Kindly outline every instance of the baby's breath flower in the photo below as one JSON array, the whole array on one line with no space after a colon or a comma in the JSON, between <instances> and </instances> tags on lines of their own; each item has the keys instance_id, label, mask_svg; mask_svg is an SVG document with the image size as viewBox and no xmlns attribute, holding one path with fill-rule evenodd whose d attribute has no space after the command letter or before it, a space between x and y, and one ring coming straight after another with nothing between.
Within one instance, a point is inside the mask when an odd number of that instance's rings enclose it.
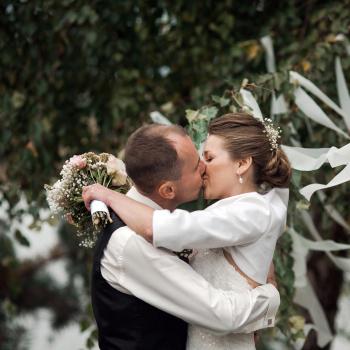
<instances>
[{"instance_id":1,"label":"baby's breath flower","mask_svg":"<svg viewBox=\"0 0 350 350\"><path fill-rule=\"evenodd\" d=\"M271 119L265 118L267 119L263 119L262 123L264 124L265 128L264 132L268 138L271 146L271 151L276 150L277 150L279 145L278 143L278 139L281 138L280 133L282 133L282 131L279 126L276 128L273 124Z\"/></svg>"}]
</instances>

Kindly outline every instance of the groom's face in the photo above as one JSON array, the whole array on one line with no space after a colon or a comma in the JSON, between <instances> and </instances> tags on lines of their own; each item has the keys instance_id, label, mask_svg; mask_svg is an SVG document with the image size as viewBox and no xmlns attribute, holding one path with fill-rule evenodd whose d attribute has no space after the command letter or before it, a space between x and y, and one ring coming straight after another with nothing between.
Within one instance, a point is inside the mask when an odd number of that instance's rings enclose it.
<instances>
[{"instance_id":1,"label":"groom's face","mask_svg":"<svg viewBox=\"0 0 350 350\"><path fill-rule=\"evenodd\" d=\"M175 147L179 157L184 161L184 163L181 180L175 181L176 191L175 201L179 204L195 200L198 198L201 189L203 185L203 181L202 176L205 171L205 163L200 159L199 154L191 140L188 136L182 136L175 134L171 134L167 137L175 142Z\"/></svg>"}]
</instances>

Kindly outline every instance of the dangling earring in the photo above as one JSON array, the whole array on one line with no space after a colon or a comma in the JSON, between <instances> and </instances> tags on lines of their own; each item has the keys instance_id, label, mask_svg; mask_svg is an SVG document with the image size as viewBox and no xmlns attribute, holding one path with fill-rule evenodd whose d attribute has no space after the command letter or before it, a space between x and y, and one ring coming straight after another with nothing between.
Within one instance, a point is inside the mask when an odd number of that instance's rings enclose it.
<instances>
[{"instance_id":1,"label":"dangling earring","mask_svg":"<svg viewBox=\"0 0 350 350\"><path fill-rule=\"evenodd\" d=\"M243 180L240 174L240 171L238 174L239 178L239 181L242 185L243 181Z\"/></svg>"}]
</instances>

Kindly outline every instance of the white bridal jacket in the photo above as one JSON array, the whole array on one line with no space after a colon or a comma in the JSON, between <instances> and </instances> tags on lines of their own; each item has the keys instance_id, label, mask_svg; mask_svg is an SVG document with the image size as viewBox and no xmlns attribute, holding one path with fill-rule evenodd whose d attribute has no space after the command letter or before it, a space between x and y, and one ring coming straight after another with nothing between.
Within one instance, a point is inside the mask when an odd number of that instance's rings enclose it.
<instances>
[{"instance_id":1,"label":"white bridal jacket","mask_svg":"<svg viewBox=\"0 0 350 350\"><path fill-rule=\"evenodd\" d=\"M272 189L269 193L263 194L252 192L231 197L220 200L204 210L191 212L178 209L172 212L167 210L155 211L153 217L153 246L158 247L163 247L177 251L181 251L187 248L198 249L223 248L228 251L241 271L254 281L265 285L277 240L285 229L289 193L289 189Z\"/></svg>"}]
</instances>

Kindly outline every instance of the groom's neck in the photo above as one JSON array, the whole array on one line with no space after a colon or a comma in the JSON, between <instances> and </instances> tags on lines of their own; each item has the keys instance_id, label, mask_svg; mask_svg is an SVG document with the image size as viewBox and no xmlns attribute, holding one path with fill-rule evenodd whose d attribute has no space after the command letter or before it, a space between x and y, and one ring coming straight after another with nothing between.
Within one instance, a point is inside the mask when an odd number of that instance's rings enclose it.
<instances>
[{"instance_id":1,"label":"groom's neck","mask_svg":"<svg viewBox=\"0 0 350 350\"><path fill-rule=\"evenodd\" d=\"M173 200L168 200L162 197L157 193L150 194L137 189L138 192L144 196L150 199L157 204L162 208L171 211L175 210L177 206L177 203Z\"/></svg>"}]
</instances>

